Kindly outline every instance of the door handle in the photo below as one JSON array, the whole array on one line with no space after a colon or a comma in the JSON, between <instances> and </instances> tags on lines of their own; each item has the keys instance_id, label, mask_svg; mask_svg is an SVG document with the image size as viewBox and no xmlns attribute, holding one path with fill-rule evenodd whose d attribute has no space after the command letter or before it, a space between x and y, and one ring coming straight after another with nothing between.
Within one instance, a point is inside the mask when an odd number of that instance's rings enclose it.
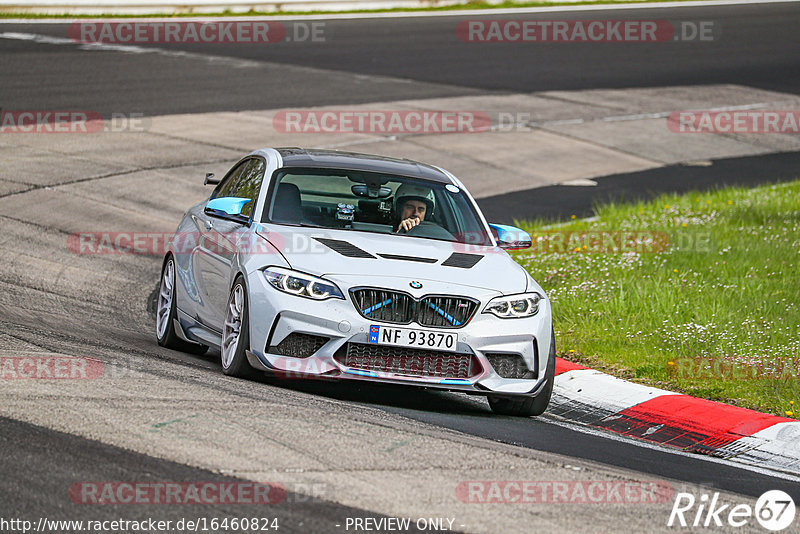
<instances>
[{"instance_id":1,"label":"door handle","mask_svg":"<svg viewBox=\"0 0 800 534\"><path fill-rule=\"evenodd\" d=\"M213 225L211 221L207 220L205 220L204 223L207 230L211 230L213 227Z\"/></svg>"}]
</instances>

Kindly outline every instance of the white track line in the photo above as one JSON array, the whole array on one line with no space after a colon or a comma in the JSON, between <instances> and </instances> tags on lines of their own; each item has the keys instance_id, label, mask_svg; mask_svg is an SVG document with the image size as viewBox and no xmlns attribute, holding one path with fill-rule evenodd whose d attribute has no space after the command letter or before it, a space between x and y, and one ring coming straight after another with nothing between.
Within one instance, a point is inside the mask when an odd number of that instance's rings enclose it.
<instances>
[{"instance_id":1,"label":"white track line","mask_svg":"<svg viewBox=\"0 0 800 534\"><path fill-rule=\"evenodd\" d=\"M42 44L77 46L80 50L93 51L112 51L139 54L148 53L187 59L197 59L205 61L222 63L226 66L242 68L263 67L266 63L223 56L208 55L174 50L167 50L162 48L103 43L84 43L67 38L38 34L15 32L0 32L0 39L5 39L30 41Z\"/></svg>"}]
</instances>

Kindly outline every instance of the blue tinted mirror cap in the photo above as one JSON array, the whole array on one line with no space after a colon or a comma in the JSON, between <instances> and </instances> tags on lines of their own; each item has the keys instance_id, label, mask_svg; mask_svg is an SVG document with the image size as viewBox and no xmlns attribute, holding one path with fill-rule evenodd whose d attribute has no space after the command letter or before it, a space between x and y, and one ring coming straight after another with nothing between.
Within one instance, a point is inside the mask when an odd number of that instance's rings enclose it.
<instances>
[{"instance_id":1,"label":"blue tinted mirror cap","mask_svg":"<svg viewBox=\"0 0 800 534\"><path fill-rule=\"evenodd\" d=\"M498 239L498 247L508 250L519 250L529 248L532 243L531 236L526 232L516 227L508 225L493 224L489 224L490 228L496 232Z\"/></svg>"},{"instance_id":2,"label":"blue tinted mirror cap","mask_svg":"<svg viewBox=\"0 0 800 534\"><path fill-rule=\"evenodd\" d=\"M234 197L220 197L211 200L207 203L205 209L224 213L228 215L240 215L244 206L252 200L248 198Z\"/></svg>"}]
</instances>

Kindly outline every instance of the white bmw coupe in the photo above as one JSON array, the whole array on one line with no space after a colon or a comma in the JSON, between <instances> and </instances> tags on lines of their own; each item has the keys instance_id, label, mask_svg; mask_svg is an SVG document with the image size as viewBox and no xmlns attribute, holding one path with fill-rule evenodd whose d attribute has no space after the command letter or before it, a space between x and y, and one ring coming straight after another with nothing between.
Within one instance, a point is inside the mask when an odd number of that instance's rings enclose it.
<instances>
[{"instance_id":1,"label":"white bmw coupe","mask_svg":"<svg viewBox=\"0 0 800 534\"><path fill-rule=\"evenodd\" d=\"M324 150L282 148L256 150L237 163L220 181L207 174L205 182L216 186L209 198L185 212L164 259L157 305L156 333L161 346L202 353L210 346L219 347L223 372L241 377L260 371L302 378L318 377L407 384L484 395L495 413L525 416L542 414L549 403L554 381L555 349L550 302L542 289L505 250L530 247L530 235L511 226L488 224L470 194L456 177L440 168L408 160Z\"/></svg>"}]
</instances>

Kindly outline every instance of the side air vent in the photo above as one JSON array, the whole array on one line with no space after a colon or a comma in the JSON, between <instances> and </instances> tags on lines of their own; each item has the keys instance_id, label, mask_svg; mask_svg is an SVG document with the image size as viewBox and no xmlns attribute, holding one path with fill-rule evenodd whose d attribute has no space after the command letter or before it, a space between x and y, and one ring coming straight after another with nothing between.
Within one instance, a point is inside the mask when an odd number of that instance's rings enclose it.
<instances>
[{"instance_id":1,"label":"side air vent","mask_svg":"<svg viewBox=\"0 0 800 534\"><path fill-rule=\"evenodd\" d=\"M497 374L503 378L518 379L531 379L536 378L536 372L529 369L521 355L517 354L485 353L485 355L491 365Z\"/></svg>"},{"instance_id":2,"label":"side air vent","mask_svg":"<svg viewBox=\"0 0 800 534\"><path fill-rule=\"evenodd\" d=\"M300 358L310 357L329 341L329 338L325 337L302 333L294 332L290 334L276 346L268 348L268 352L281 355Z\"/></svg>"},{"instance_id":3,"label":"side air vent","mask_svg":"<svg viewBox=\"0 0 800 534\"><path fill-rule=\"evenodd\" d=\"M434 258L426 258L422 257L408 256L392 254L386 254L378 253L378 257L379 256L385 259L398 260L417 262L424 263L435 263L438 261Z\"/></svg>"},{"instance_id":4,"label":"side air vent","mask_svg":"<svg viewBox=\"0 0 800 534\"><path fill-rule=\"evenodd\" d=\"M443 266L447 266L468 269L476 265L483 257L482 255L471 254L454 252L449 258L442 263Z\"/></svg>"},{"instance_id":5,"label":"side air vent","mask_svg":"<svg viewBox=\"0 0 800 534\"><path fill-rule=\"evenodd\" d=\"M355 258L376 259L373 255L348 242L347 241L315 237L314 239L330 248L340 254L344 256Z\"/></svg>"}]
</instances>

